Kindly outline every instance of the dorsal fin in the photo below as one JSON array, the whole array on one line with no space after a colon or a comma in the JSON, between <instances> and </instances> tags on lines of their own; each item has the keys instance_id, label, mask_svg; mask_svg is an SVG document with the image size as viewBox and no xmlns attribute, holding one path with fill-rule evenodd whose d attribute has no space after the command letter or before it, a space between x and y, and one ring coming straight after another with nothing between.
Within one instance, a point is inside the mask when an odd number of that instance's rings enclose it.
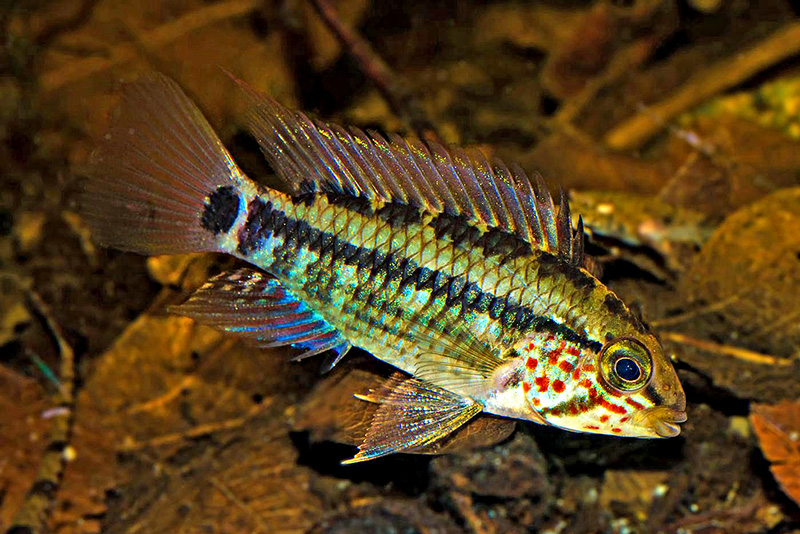
<instances>
[{"instance_id":1,"label":"dorsal fin","mask_svg":"<svg viewBox=\"0 0 800 534\"><path fill-rule=\"evenodd\" d=\"M252 104L247 115L247 126L256 138L270 163L295 192L307 191L309 185L321 191L333 191L377 200L401 202L436 213L444 212L451 215L462 215L473 221L514 234L539 249L560 255L579 265L581 258L572 253L583 248L574 240L584 238L572 231L566 196L557 211L542 178L537 173L532 182L517 164L508 166L498 159L489 160L479 151L445 147L436 143L390 135L388 139L375 132L366 133L356 128L347 129L311 119L304 114L287 108L240 80L236 80L251 100Z\"/></svg>"}]
</instances>

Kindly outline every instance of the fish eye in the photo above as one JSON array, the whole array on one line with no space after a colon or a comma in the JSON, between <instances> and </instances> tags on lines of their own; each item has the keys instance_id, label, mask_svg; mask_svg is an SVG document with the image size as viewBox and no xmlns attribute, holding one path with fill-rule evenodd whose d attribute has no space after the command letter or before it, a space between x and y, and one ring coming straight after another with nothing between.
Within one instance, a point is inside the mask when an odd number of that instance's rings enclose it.
<instances>
[{"instance_id":1,"label":"fish eye","mask_svg":"<svg viewBox=\"0 0 800 534\"><path fill-rule=\"evenodd\" d=\"M640 378L641 374L641 369L634 359L626 357L622 357L617 360L614 365L614 371L621 379L627 382L634 382Z\"/></svg>"},{"instance_id":2,"label":"fish eye","mask_svg":"<svg viewBox=\"0 0 800 534\"><path fill-rule=\"evenodd\" d=\"M606 383L613 388L623 392L634 392L645 386L649 380L652 373L652 358L646 347L636 340L628 338L618 338L612 340L605 345L601 351L600 361L602 376Z\"/></svg>"}]
</instances>

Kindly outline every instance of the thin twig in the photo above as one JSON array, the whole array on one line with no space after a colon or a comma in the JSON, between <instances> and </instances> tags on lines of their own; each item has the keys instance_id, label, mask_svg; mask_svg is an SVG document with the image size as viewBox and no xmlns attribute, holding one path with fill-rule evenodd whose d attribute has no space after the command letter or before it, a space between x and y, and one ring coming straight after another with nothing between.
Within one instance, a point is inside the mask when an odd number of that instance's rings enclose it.
<instances>
[{"instance_id":1,"label":"thin twig","mask_svg":"<svg viewBox=\"0 0 800 534\"><path fill-rule=\"evenodd\" d=\"M52 421L45 451L41 459L36 478L5 534L38 534L44 531L57 492L60 486L70 440L74 418L75 372L74 351L64 337L62 330L53 317L49 307L34 290L15 274L3 272L0 276L13 281L25 292L28 306L35 315L39 317L56 343L60 357L59 379L61 384L54 396L53 403L57 409L53 410Z\"/></svg>"},{"instance_id":2,"label":"thin twig","mask_svg":"<svg viewBox=\"0 0 800 534\"><path fill-rule=\"evenodd\" d=\"M63 19L55 21L48 26L42 29L34 39L39 47L44 47L50 44L55 38L64 33L80 27L84 23L90 18L99 0L83 0L78 8L74 13Z\"/></svg>"},{"instance_id":3,"label":"thin twig","mask_svg":"<svg viewBox=\"0 0 800 534\"><path fill-rule=\"evenodd\" d=\"M369 77L397 115L401 117L420 137L440 142L436 129L419 103L408 83L385 62L368 42L342 21L333 5L327 0L309 0L325 23L340 42L342 46L355 60L363 72Z\"/></svg>"},{"instance_id":4,"label":"thin twig","mask_svg":"<svg viewBox=\"0 0 800 534\"><path fill-rule=\"evenodd\" d=\"M691 346L705 351L729 356L752 363L764 365L789 366L795 365L793 361L766 354L760 353L737 347L715 343L690 337L680 333L679 332L659 332L660 337L678 343Z\"/></svg>"},{"instance_id":5,"label":"thin twig","mask_svg":"<svg viewBox=\"0 0 800 534\"><path fill-rule=\"evenodd\" d=\"M169 445L211 434L236 428L243 426L252 419L252 417L264 411L272 405L272 399L266 399L256 406L249 410L247 414L242 417L238 417L218 422L208 423L195 426L186 431L162 435L145 441L130 441L119 447L119 452L130 452L140 450L145 448Z\"/></svg>"},{"instance_id":6,"label":"thin twig","mask_svg":"<svg viewBox=\"0 0 800 534\"><path fill-rule=\"evenodd\" d=\"M175 20L160 26L143 34L141 40L150 50L168 44L191 32L221 21L246 15L263 6L263 0L233 0L209 5L186 14ZM43 74L40 79L41 90L45 93L52 92L65 86L109 69L120 64L133 60L138 56L138 47L132 43L123 43L112 47L106 57L93 57L71 62L64 67Z\"/></svg>"},{"instance_id":7,"label":"thin twig","mask_svg":"<svg viewBox=\"0 0 800 534\"><path fill-rule=\"evenodd\" d=\"M657 319L650 321L651 326L657 328L662 328L666 326L671 326L687 322L689 320L699 316L717 312L730 306L739 300L739 295L734 295L730 297L716 302L712 304L688 311L674 316Z\"/></svg>"},{"instance_id":8,"label":"thin twig","mask_svg":"<svg viewBox=\"0 0 800 534\"><path fill-rule=\"evenodd\" d=\"M610 148L618 150L629 150L639 148L663 127L649 115L654 115L665 121L724 90L734 87L761 71L789 57L800 53L800 23L794 21L780 29L761 42L749 49L699 71L674 93L663 100L649 107L649 114L638 114L614 128L606 135L604 142Z\"/></svg>"}]
</instances>

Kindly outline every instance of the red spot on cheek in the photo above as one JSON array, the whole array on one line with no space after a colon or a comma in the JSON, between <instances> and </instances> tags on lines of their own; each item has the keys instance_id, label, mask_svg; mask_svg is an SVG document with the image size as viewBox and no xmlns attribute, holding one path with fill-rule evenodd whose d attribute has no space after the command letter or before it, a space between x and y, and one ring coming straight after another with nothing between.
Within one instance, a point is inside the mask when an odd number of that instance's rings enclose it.
<instances>
[{"instance_id":1,"label":"red spot on cheek","mask_svg":"<svg viewBox=\"0 0 800 534\"><path fill-rule=\"evenodd\" d=\"M560 346L549 353L548 358L548 362L551 366L556 364L559 358L564 347L564 342L562 342Z\"/></svg>"},{"instance_id":2,"label":"red spot on cheek","mask_svg":"<svg viewBox=\"0 0 800 534\"><path fill-rule=\"evenodd\" d=\"M566 361L562 361L559 363L559 367L564 373L568 374L572 372L574 368L574 367L570 362Z\"/></svg>"},{"instance_id":3,"label":"red spot on cheek","mask_svg":"<svg viewBox=\"0 0 800 534\"><path fill-rule=\"evenodd\" d=\"M532 401L533 405L537 407L540 405L540 400L537 398L533 398Z\"/></svg>"},{"instance_id":4,"label":"red spot on cheek","mask_svg":"<svg viewBox=\"0 0 800 534\"><path fill-rule=\"evenodd\" d=\"M644 408L644 406L638 402L630 398L626 398L625 401L627 404L638 410L640 410Z\"/></svg>"},{"instance_id":5,"label":"red spot on cheek","mask_svg":"<svg viewBox=\"0 0 800 534\"><path fill-rule=\"evenodd\" d=\"M572 379L577 381L578 380L580 379L581 374L580 369L575 369L572 373Z\"/></svg>"},{"instance_id":6,"label":"red spot on cheek","mask_svg":"<svg viewBox=\"0 0 800 534\"><path fill-rule=\"evenodd\" d=\"M609 420L609 416L607 415L603 415L600 417L600 421L603 423L605 423Z\"/></svg>"},{"instance_id":7,"label":"red spot on cheek","mask_svg":"<svg viewBox=\"0 0 800 534\"><path fill-rule=\"evenodd\" d=\"M526 362L526 367L530 370L532 371L536 369L538 365L538 360L531 357L529 357Z\"/></svg>"},{"instance_id":8,"label":"red spot on cheek","mask_svg":"<svg viewBox=\"0 0 800 534\"><path fill-rule=\"evenodd\" d=\"M593 372L596 370L595 369L594 365L590 363L587 363L582 366L583 371L588 372Z\"/></svg>"},{"instance_id":9,"label":"red spot on cheek","mask_svg":"<svg viewBox=\"0 0 800 534\"><path fill-rule=\"evenodd\" d=\"M575 347L571 346L565 349L565 352L570 355L574 356L578 356L580 353L579 349Z\"/></svg>"},{"instance_id":10,"label":"red spot on cheek","mask_svg":"<svg viewBox=\"0 0 800 534\"><path fill-rule=\"evenodd\" d=\"M629 418L630 417L626 416L620 419L620 423L625 423Z\"/></svg>"},{"instance_id":11,"label":"red spot on cheek","mask_svg":"<svg viewBox=\"0 0 800 534\"><path fill-rule=\"evenodd\" d=\"M531 387L530 383L526 382L523 382L522 387L525 394L529 393L531 389Z\"/></svg>"},{"instance_id":12,"label":"red spot on cheek","mask_svg":"<svg viewBox=\"0 0 800 534\"><path fill-rule=\"evenodd\" d=\"M591 388L592 384L592 382L588 379L584 379L579 382L579 384L580 386L586 389L587 389Z\"/></svg>"},{"instance_id":13,"label":"red spot on cheek","mask_svg":"<svg viewBox=\"0 0 800 534\"><path fill-rule=\"evenodd\" d=\"M549 378L545 376L537 377L534 381L537 386L540 393L546 392L549 386Z\"/></svg>"},{"instance_id":14,"label":"red spot on cheek","mask_svg":"<svg viewBox=\"0 0 800 534\"><path fill-rule=\"evenodd\" d=\"M576 405L572 404L574 405L570 405L569 410L570 414L573 415L577 415L580 413L579 409Z\"/></svg>"},{"instance_id":15,"label":"red spot on cheek","mask_svg":"<svg viewBox=\"0 0 800 534\"><path fill-rule=\"evenodd\" d=\"M599 427L594 425L586 425L584 428L588 430L599 430Z\"/></svg>"},{"instance_id":16,"label":"red spot on cheek","mask_svg":"<svg viewBox=\"0 0 800 534\"><path fill-rule=\"evenodd\" d=\"M563 381L557 379L553 381L552 386L553 391L557 393L561 393L565 390L565 386L563 382Z\"/></svg>"},{"instance_id":17,"label":"red spot on cheek","mask_svg":"<svg viewBox=\"0 0 800 534\"><path fill-rule=\"evenodd\" d=\"M616 433L620 433L623 431L619 428L611 428L612 432Z\"/></svg>"}]
</instances>

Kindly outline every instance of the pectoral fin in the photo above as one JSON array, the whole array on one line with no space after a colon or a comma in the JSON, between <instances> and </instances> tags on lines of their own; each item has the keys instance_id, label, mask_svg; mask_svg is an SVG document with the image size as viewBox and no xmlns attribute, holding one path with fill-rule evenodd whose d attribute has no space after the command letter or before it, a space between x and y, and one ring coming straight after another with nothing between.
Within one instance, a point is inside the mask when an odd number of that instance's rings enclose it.
<instances>
[{"instance_id":1,"label":"pectoral fin","mask_svg":"<svg viewBox=\"0 0 800 534\"><path fill-rule=\"evenodd\" d=\"M396 374L381 391L370 395L367 399L381 403L374 417L356 456L341 463L349 464L368 460L401 451L412 451L432 443L454 431L482 411L483 407L480 403L470 398L457 395L435 385Z\"/></svg>"}]
</instances>

